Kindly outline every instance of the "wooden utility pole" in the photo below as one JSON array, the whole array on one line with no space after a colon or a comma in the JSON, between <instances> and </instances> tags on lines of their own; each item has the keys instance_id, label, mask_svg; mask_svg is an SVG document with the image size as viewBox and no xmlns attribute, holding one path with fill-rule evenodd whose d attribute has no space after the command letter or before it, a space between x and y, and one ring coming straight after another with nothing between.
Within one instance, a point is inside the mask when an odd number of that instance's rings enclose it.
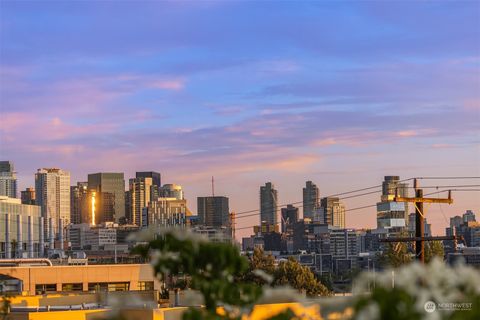
<instances>
[{"instance_id":1,"label":"wooden utility pole","mask_svg":"<svg viewBox=\"0 0 480 320\"><path fill-rule=\"evenodd\" d=\"M415 207L415 244L416 258L424 264L424 241L431 241L434 239L428 239L434 237L425 237L424 232L424 226L425 212L424 208L423 203L443 203L452 204L453 200L451 197L451 190L448 191L448 198L444 199L436 198L423 198L423 190L418 187L418 180L414 179L415 198L403 197L398 196L398 189L396 190L396 194L393 201L398 202L409 202L414 203ZM411 238L396 238L397 242L409 242Z\"/></svg>"}]
</instances>

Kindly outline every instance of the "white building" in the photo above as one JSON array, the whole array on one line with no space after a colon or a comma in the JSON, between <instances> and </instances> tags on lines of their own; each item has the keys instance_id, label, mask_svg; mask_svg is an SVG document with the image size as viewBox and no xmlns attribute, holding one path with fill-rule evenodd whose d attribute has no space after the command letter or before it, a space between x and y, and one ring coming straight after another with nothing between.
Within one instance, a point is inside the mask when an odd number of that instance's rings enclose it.
<instances>
[{"instance_id":1,"label":"white building","mask_svg":"<svg viewBox=\"0 0 480 320\"><path fill-rule=\"evenodd\" d=\"M50 238L50 249L53 249L54 244L51 240L55 237L60 240L64 239L63 229L70 223L70 173L66 171L56 168L44 168L38 170L35 177L36 202L41 208L42 217L44 218L45 228L45 238ZM49 234L52 232L53 236Z\"/></svg>"}]
</instances>

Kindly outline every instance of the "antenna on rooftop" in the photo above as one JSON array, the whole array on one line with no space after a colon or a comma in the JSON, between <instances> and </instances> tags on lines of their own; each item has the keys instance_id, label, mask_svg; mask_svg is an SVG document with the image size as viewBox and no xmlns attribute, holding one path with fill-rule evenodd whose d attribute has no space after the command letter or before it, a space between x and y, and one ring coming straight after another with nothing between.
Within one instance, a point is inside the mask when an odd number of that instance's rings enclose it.
<instances>
[{"instance_id":1,"label":"antenna on rooftop","mask_svg":"<svg viewBox=\"0 0 480 320\"><path fill-rule=\"evenodd\" d=\"M212 176L211 184L212 190L212 197L216 196L214 194L214 177Z\"/></svg>"}]
</instances>

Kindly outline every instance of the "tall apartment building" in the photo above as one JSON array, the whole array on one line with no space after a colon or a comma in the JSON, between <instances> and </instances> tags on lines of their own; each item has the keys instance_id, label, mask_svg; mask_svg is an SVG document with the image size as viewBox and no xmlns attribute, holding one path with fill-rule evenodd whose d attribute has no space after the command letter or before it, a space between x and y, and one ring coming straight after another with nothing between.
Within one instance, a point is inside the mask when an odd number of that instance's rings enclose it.
<instances>
[{"instance_id":1,"label":"tall apartment building","mask_svg":"<svg viewBox=\"0 0 480 320\"><path fill-rule=\"evenodd\" d=\"M95 211L96 220L96 224L104 222L122 222L125 218L125 182L123 173L97 173L88 175L88 190L92 192L95 191L95 202L99 209Z\"/></svg>"},{"instance_id":2,"label":"tall apartment building","mask_svg":"<svg viewBox=\"0 0 480 320\"><path fill-rule=\"evenodd\" d=\"M311 181L307 181L306 186L303 190L303 218L308 218L313 219L314 214L320 206L320 197L319 188Z\"/></svg>"},{"instance_id":3,"label":"tall apartment building","mask_svg":"<svg viewBox=\"0 0 480 320\"><path fill-rule=\"evenodd\" d=\"M399 176L385 176L382 186L382 191L381 202L377 203L377 227L389 229L392 228L399 230L408 226L408 203L402 202L394 202L393 200L397 192L400 197L408 197L408 183L401 183Z\"/></svg>"},{"instance_id":4,"label":"tall apartment building","mask_svg":"<svg viewBox=\"0 0 480 320\"><path fill-rule=\"evenodd\" d=\"M53 249L53 238L56 237L60 240L64 238L64 229L70 222L70 173L66 171L56 168L44 168L36 170L35 179L36 202L41 208L41 212L45 225L45 237L50 239L50 248Z\"/></svg>"},{"instance_id":5,"label":"tall apartment building","mask_svg":"<svg viewBox=\"0 0 480 320\"><path fill-rule=\"evenodd\" d=\"M150 201L147 208L144 208L142 212L143 215L142 220L142 227L150 226L153 225L165 227L172 226L176 226L185 227L187 224L187 219L191 214L187 207L187 200L183 199L169 198L160 197L155 200Z\"/></svg>"},{"instance_id":6,"label":"tall apartment building","mask_svg":"<svg viewBox=\"0 0 480 320\"><path fill-rule=\"evenodd\" d=\"M343 203L341 203L338 197L326 197L321 199L321 213L320 222L326 224L330 226L341 228L345 228L345 207Z\"/></svg>"},{"instance_id":7,"label":"tall apartment building","mask_svg":"<svg viewBox=\"0 0 480 320\"><path fill-rule=\"evenodd\" d=\"M35 189L32 187L28 187L23 191L21 191L21 203L24 204L36 205L35 198Z\"/></svg>"},{"instance_id":8,"label":"tall apartment building","mask_svg":"<svg viewBox=\"0 0 480 320\"><path fill-rule=\"evenodd\" d=\"M142 226L145 224L142 220L142 209L147 208L149 203L156 198L158 198L158 187L154 185L152 178L148 177L140 177L138 178L130 179L129 182L130 211L130 219L132 223L138 226Z\"/></svg>"},{"instance_id":9,"label":"tall apartment building","mask_svg":"<svg viewBox=\"0 0 480 320\"><path fill-rule=\"evenodd\" d=\"M272 225L277 225L278 221L277 214L278 216L278 193L274 186L271 182L267 182L265 185L260 187L260 223L265 222Z\"/></svg>"},{"instance_id":10,"label":"tall apartment building","mask_svg":"<svg viewBox=\"0 0 480 320\"><path fill-rule=\"evenodd\" d=\"M17 182L16 173L14 170L14 164L10 161L0 161L0 196L6 196L12 198L17 198Z\"/></svg>"},{"instance_id":11,"label":"tall apartment building","mask_svg":"<svg viewBox=\"0 0 480 320\"><path fill-rule=\"evenodd\" d=\"M229 201L228 197L220 196L209 196L205 197L197 197L197 208L199 220L199 224L210 227L230 227L231 225L229 209Z\"/></svg>"},{"instance_id":12,"label":"tall apartment building","mask_svg":"<svg viewBox=\"0 0 480 320\"><path fill-rule=\"evenodd\" d=\"M92 223L91 219L89 219L89 215L90 209L89 202L91 202L91 197L89 200L88 193L88 182L77 182L77 186L70 186L70 195L71 223L75 224L86 223Z\"/></svg>"}]
</instances>

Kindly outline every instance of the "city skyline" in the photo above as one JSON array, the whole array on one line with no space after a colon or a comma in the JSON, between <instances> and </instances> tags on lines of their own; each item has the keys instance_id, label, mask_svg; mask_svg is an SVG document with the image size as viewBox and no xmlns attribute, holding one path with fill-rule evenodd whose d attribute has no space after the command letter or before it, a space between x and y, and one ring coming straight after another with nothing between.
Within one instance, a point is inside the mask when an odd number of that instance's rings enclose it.
<instances>
[{"instance_id":1,"label":"city skyline","mask_svg":"<svg viewBox=\"0 0 480 320\"><path fill-rule=\"evenodd\" d=\"M183 3L147 2L139 6L132 3L89 2L59 3L1 2L0 37L0 156L15 163L19 191L33 185L36 168L58 167L71 172L71 186L86 179L88 174L98 172L123 172L127 181L138 171L155 170L162 174L162 182L180 184L193 210L198 196L210 195L210 177L215 176L215 192L230 199L230 208L237 212L258 209L258 187L270 180L278 190L279 205L301 201L304 182L311 179L320 189L320 197L380 184L385 175L398 175L403 179L421 176L480 176L479 122L480 116L480 46L480 19L475 3L350 3L277 3L275 9L264 3L218 2ZM450 206L431 205L428 214L433 234L443 234L449 218L469 210L479 211L480 202L476 193L454 193L454 204ZM376 209L346 212L346 227L376 227ZM378 203L379 194L345 201L346 209ZM258 216L238 221L240 227L258 224Z\"/></svg>"}]
</instances>

